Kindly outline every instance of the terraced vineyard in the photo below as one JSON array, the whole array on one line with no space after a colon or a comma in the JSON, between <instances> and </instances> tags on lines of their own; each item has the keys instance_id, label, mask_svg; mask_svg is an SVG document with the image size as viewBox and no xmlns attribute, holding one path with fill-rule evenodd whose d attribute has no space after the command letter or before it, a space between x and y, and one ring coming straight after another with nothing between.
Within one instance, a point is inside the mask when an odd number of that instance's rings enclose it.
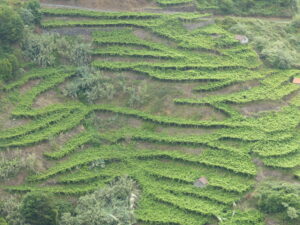
<instances>
[{"instance_id":1,"label":"terraced vineyard","mask_svg":"<svg viewBox=\"0 0 300 225\"><path fill-rule=\"evenodd\" d=\"M300 139L298 127L300 123L299 86L290 82L293 77L300 76L300 70L277 70L265 68L255 51L248 45L241 45L233 35L214 23L202 27L201 23L211 20L210 14L174 13L169 14L126 12L101 12L72 9L44 8L42 27L47 30L76 29L87 29L94 46L92 65L99 70L112 76L118 75L155 84L159 87L177 90L179 86L183 90L170 98L160 99L162 111L154 112L146 107L134 108L113 100L87 104L71 99L66 102L51 103L39 108L35 104L37 99L42 96L47 96L48 90L61 88L75 74L75 68L63 67L30 70L20 80L11 83L3 88L7 95L13 94L32 80L40 81L21 95L17 105L11 113L16 120L25 118L30 121L26 124L5 130L0 133L0 149L5 150L37 146L62 133L70 133L83 124L84 127L60 146L45 151L43 156L49 164L48 169L40 173L26 178L26 183L19 185L1 185L2 189L13 192L26 192L34 190L69 195L80 195L102 187L119 176L128 175L136 180L142 192L136 212L140 224L165 224L198 225L209 223L255 225L264 224L262 215L256 211L242 211L234 207L255 185L258 168L255 162L260 161L266 166L273 168L281 168L300 177ZM85 124L91 114L101 115L105 114L114 115L137 121L137 125L130 124L114 129L92 129ZM220 117L194 118L178 114L183 107L186 111L201 112L205 107ZM267 102L271 102L279 106L261 113L245 113L245 108L252 106L259 107ZM193 1L185 0L156 0L161 5L188 3ZM209 184L204 188L197 188L193 184L199 177L206 177ZM175 112L168 113L164 111L166 105L171 105ZM144 124L150 124L156 129L146 129ZM105 166L94 166L100 162L104 162ZM192 30L193 24L201 24Z\"/></svg>"}]
</instances>

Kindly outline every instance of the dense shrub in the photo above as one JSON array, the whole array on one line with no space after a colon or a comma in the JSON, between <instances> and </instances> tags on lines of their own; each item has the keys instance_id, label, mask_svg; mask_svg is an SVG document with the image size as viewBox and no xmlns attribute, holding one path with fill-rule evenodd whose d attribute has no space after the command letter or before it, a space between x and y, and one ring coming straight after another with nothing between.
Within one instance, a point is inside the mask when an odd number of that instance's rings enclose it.
<instances>
[{"instance_id":1,"label":"dense shrub","mask_svg":"<svg viewBox=\"0 0 300 225\"><path fill-rule=\"evenodd\" d=\"M287 69L295 66L298 64L300 57L299 51L300 47L300 38L299 34L292 23L276 23L269 21L257 19L246 19L240 20L236 18L229 17L224 19L221 23L223 27L235 34L240 34L245 35L249 38L250 42L255 48L263 60L269 65L275 68L283 69Z\"/></svg>"},{"instance_id":2,"label":"dense shrub","mask_svg":"<svg viewBox=\"0 0 300 225\"><path fill-rule=\"evenodd\" d=\"M113 79L106 77L101 73L92 68L86 67L82 67L78 69L76 78L66 86L65 93L66 95L74 98L78 98L91 103L98 99L112 99L120 88L117 84L116 86Z\"/></svg>"},{"instance_id":3,"label":"dense shrub","mask_svg":"<svg viewBox=\"0 0 300 225\"><path fill-rule=\"evenodd\" d=\"M20 211L21 203L19 198L15 196L0 196L0 217L2 217L6 220L9 225L23 225L25 224L23 218L20 213Z\"/></svg>"},{"instance_id":4,"label":"dense shrub","mask_svg":"<svg viewBox=\"0 0 300 225\"><path fill-rule=\"evenodd\" d=\"M109 186L93 193L87 195L80 198L78 204L75 209L75 214L65 213L62 218L61 225L104 225L129 225L134 224L135 221L133 213L134 209L134 205L137 199L138 193L136 187L135 182L130 179L126 177L122 177L117 181L113 183Z\"/></svg>"},{"instance_id":5,"label":"dense shrub","mask_svg":"<svg viewBox=\"0 0 300 225\"><path fill-rule=\"evenodd\" d=\"M32 22L31 23L37 24L41 24L40 23L42 16L41 11L40 13L40 8L41 8L40 4L38 0L29 0L31 1L27 1L25 4L26 9L32 14L33 18Z\"/></svg>"},{"instance_id":6,"label":"dense shrub","mask_svg":"<svg viewBox=\"0 0 300 225\"><path fill-rule=\"evenodd\" d=\"M5 219L1 217L0 218L0 225L8 225Z\"/></svg>"},{"instance_id":7,"label":"dense shrub","mask_svg":"<svg viewBox=\"0 0 300 225\"><path fill-rule=\"evenodd\" d=\"M2 59L0 59L0 79L3 80L8 80L8 78L12 76L12 66L8 59L6 58Z\"/></svg>"},{"instance_id":8,"label":"dense shrub","mask_svg":"<svg viewBox=\"0 0 300 225\"><path fill-rule=\"evenodd\" d=\"M268 213L284 213L287 219L295 219L299 217L300 213L300 187L298 184L278 183L270 182L272 183L266 183L261 186L256 196L258 202L258 206L263 212Z\"/></svg>"},{"instance_id":9,"label":"dense shrub","mask_svg":"<svg viewBox=\"0 0 300 225\"><path fill-rule=\"evenodd\" d=\"M65 37L58 34L53 34L47 33L40 35L32 33L29 29L26 32L25 38L22 43L22 48L26 57L27 57L32 61L43 67L50 66L60 63L71 63L79 66L88 64L91 59L90 50L91 48L89 44L83 43L79 40L74 40L70 38Z\"/></svg>"},{"instance_id":10,"label":"dense shrub","mask_svg":"<svg viewBox=\"0 0 300 225\"><path fill-rule=\"evenodd\" d=\"M22 37L23 29L24 27L23 22L21 18L18 13L17 13L12 9L8 7L0 5L0 41L9 43L13 43L19 41Z\"/></svg>"},{"instance_id":11,"label":"dense shrub","mask_svg":"<svg viewBox=\"0 0 300 225\"><path fill-rule=\"evenodd\" d=\"M240 0L198 0L199 3L207 2L208 5L215 5L218 13L228 14L245 15L260 15L269 16L273 15L280 16L291 16L297 12L297 0Z\"/></svg>"},{"instance_id":12,"label":"dense shrub","mask_svg":"<svg viewBox=\"0 0 300 225\"><path fill-rule=\"evenodd\" d=\"M291 51L285 47L285 43L279 41L272 44L266 45L268 46L264 48L261 53L262 56L266 61L268 63L273 67L281 69L290 69L294 62L295 64L296 53Z\"/></svg>"},{"instance_id":13,"label":"dense shrub","mask_svg":"<svg viewBox=\"0 0 300 225\"><path fill-rule=\"evenodd\" d=\"M78 98L86 102L92 103L98 100L111 100L118 95L120 95L127 98L127 105L133 107L137 107L143 104L148 96L146 92L148 87L144 86L135 86L121 76L116 76L113 78L109 76L105 76L100 72L90 67L80 67L75 75L77 75L75 79L69 83L67 85L64 91L64 94L73 98Z\"/></svg>"},{"instance_id":14,"label":"dense shrub","mask_svg":"<svg viewBox=\"0 0 300 225\"><path fill-rule=\"evenodd\" d=\"M18 153L14 153L8 154L1 153L0 156L0 181L6 179L15 175L22 169L26 169L30 172L34 171L36 168L36 164L37 160L35 154L30 154L26 156L22 156Z\"/></svg>"},{"instance_id":15,"label":"dense shrub","mask_svg":"<svg viewBox=\"0 0 300 225\"><path fill-rule=\"evenodd\" d=\"M33 24L35 20L34 16L31 11L25 8L21 8L19 12L20 16L21 16L24 23L24 24L29 25Z\"/></svg>"},{"instance_id":16,"label":"dense shrub","mask_svg":"<svg viewBox=\"0 0 300 225\"><path fill-rule=\"evenodd\" d=\"M297 15L292 21L291 25L293 28L300 29L300 15Z\"/></svg>"},{"instance_id":17,"label":"dense shrub","mask_svg":"<svg viewBox=\"0 0 300 225\"><path fill-rule=\"evenodd\" d=\"M26 194L22 202L20 210L21 214L25 221L27 223L31 225L53 225L57 224L57 217L58 211L57 213L56 207L53 201L51 196L47 194L38 192L31 192L27 194Z\"/></svg>"}]
</instances>

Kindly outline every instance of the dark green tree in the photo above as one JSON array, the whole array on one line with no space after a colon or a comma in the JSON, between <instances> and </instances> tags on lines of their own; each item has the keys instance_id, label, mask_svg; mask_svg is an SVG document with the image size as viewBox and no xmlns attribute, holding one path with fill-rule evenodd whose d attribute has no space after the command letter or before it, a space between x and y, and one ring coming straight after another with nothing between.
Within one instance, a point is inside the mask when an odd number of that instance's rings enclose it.
<instances>
[{"instance_id":1,"label":"dark green tree","mask_svg":"<svg viewBox=\"0 0 300 225\"><path fill-rule=\"evenodd\" d=\"M24 27L23 22L19 14L9 7L4 6L0 6L0 41L8 43L12 43L16 42L22 38L23 29Z\"/></svg>"},{"instance_id":2,"label":"dark green tree","mask_svg":"<svg viewBox=\"0 0 300 225\"><path fill-rule=\"evenodd\" d=\"M42 15L40 11L40 5L39 1L35 0L31 0L26 3L26 7L32 14L34 19L33 20L34 23L36 24L40 24L41 19Z\"/></svg>"},{"instance_id":3,"label":"dark green tree","mask_svg":"<svg viewBox=\"0 0 300 225\"><path fill-rule=\"evenodd\" d=\"M57 211L54 203L49 195L47 194L42 193L38 192L29 192L24 198L21 205L21 209L20 210L25 222L31 225L53 225L57 224Z\"/></svg>"},{"instance_id":4,"label":"dark green tree","mask_svg":"<svg viewBox=\"0 0 300 225\"><path fill-rule=\"evenodd\" d=\"M296 184L283 183L271 182L267 182L262 185L258 190L256 197L258 206L263 212L268 213L283 213L286 218L290 220L298 218L300 213L300 185Z\"/></svg>"}]
</instances>

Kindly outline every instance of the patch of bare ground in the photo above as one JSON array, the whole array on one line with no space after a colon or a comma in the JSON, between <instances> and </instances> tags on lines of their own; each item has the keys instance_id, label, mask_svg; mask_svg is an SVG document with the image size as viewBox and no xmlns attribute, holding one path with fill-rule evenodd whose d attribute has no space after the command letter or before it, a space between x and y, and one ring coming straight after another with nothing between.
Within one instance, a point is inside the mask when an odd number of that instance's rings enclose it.
<instances>
[{"instance_id":1,"label":"patch of bare ground","mask_svg":"<svg viewBox=\"0 0 300 225\"><path fill-rule=\"evenodd\" d=\"M19 89L20 94L23 94L28 91L35 86L37 86L40 82L40 80L39 79L35 79L33 80L29 80L26 84L22 85Z\"/></svg>"},{"instance_id":2,"label":"patch of bare ground","mask_svg":"<svg viewBox=\"0 0 300 225\"><path fill-rule=\"evenodd\" d=\"M52 17L44 17L43 20L44 21L46 22L56 20L60 20L75 21L86 21L93 20L93 18L86 17L80 16L56 16L58 17L54 16L50 16Z\"/></svg>"},{"instance_id":3,"label":"patch of bare ground","mask_svg":"<svg viewBox=\"0 0 300 225\"><path fill-rule=\"evenodd\" d=\"M149 62L158 63L164 61L161 59L157 59L146 57L136 57L134 56L130 57L112 56L94 56L93 59L96 60L104 61L115 62L142 62L140 63Z\"/></svg>"},{"instance_id":4,"label":"patch of bare ground","mask_svg":"<svg viewBox=\"0 0 300 225\"><path fill-rule=\"evenodd\" d=\"M132 128L141 128L143 125L143 121L139 119L133 118L135 117L130 117L118 114L107 112L97 112L95 113L96 117L96 120L94 125L100 130L104 132L108 130L116 130L121 129L121 128L130 126Z\"/></svg>"},{"instance_id":5,"label":"patch of bare ground","mask_svg":"<svg viewBox=\"0 0 300 225\"><path fill-rule=\"evenodd\" d=\"M145 0L67 0L69 1L61 0L41 0L42 3L47 3L52 4L63 5L80 7L100 10L115 11L142 11L147 8L156 6L154 2L155 1Z\"/></svg>"},{"instance_id":6,"label":"patch of bare ground","mask_svg":"<svg viewBox=\"0 0 300 225\"><path fill-rule=\"evenodd\" d=\"M160 36L153 33L144 29L138 29L138 28L134 30L133 34L141 39L148 41L159 43L165 44L166 45L173 46L173 47L177 46L176 42L173 41L169 39L163 38L165 37L160 37Z\"/></svg>"},{"instance_id":7,"label":"patch of bare ground","mask_svg":"<svg viewBox=\"0 0 300 225\"><path fill-rule=\"evenodd\" d=\"M24 125L30 121L29 119L21 118L12 118L8 116L4 115L1 115L1 121L3 118L3 121L0 126L0 131L2 130L6 130L12 128L18 127Z\"/></svg>"},{"instance_id":8,"label":"patch of bare ground","mask_svg":"<svg viewBox=\"0 0 300 225\"><path fill-rule=\"evenodd\" d=\"M90 37L92 33L93 32L98 30L102 30L103 29L88 27L84 28L80 27L65 27L63 28L51 28L43 30L43 32L53 33L57 33L63 35L67 35L76 36L80 35L83 36L88 37L88 40L92 38Z\"/></svg>"},{"instance_id":9,"label":"patch of bare ground","mask_svg":"<svg viewBox=\"0 0 300 225\"><path fill-rule=\"evenodd\" d=\"M165 133L172 136L173 135L177 135L179 136L184 135L182 136L189 135L203 135L212 133L217 130L213 128L193 128L181 127L177 127L163 126L165 127L161 127L157 128L157 131Z\"/></svg>"},{"instance_id":10,"label":"patch of bare ground","mask_svg":"<svg viewBox=\"0 0 300 225\"><path fill-rule=\"evenodd\" d=\"M80 125L64 133L60 133L55 139L50 140L50 144L52 148L58 148L64 145L69 140L76 135L85 131L85 129L83 125Z\"/></svg>"},{"instance_id":11,"label":"patch of bare ground","mask_svg":"<svg viewBox=\"0 0 300 225\"><path fill-rule=\"evenodd\" d=\"M179 145L161 144L157 143L141 142L137 142L136 145L136 149L140 150L147 149L161 150L170 151L177 151L189 154L199 155L200 154L208 148L202 147L197 146L197 147L183 145Z\"/></svg>"},{"instance_id":12,"label":"patch of bare ground","mask_svg":"<svg viewBox=\"0 0 300 225\"><path fill-rule=\"evenodd\" d=\"M243 115L248 116L253 116L263 112L274 111L279 111L284 107L288 105L291 99L300 93L300 91L296 91L291 94L287 96L285 96L282 100L278 101L266 100L268 101L258 101L240 105L232 105L236 110L240 111Z\"/></svg>"},{"instance_id":13,"label":"patch of bare ground","mask_svg":"<svg viewBox=\"0 0 300 225\"><path fill-rule=\"evenodd\" d=\"M294 178L294 177L290 171L291 170L277 169L276 169L264 166L261 160L257 158L256 157L253 161L259 168L256 178L257 183L260 183L266 180L274 180L283 181L291 183L296 183L300 184L300 181Z\"/></svg>"},{"instance_id":14,"label":"patch of bare ground","mask_svg":"<svg viewBox=\"0 0 300 225\"><path fill-rule=\"evenodd\" d=\"M36 99L33 105L33 108L37 108L44 107L49 105L61 103L61 99L57 96L57 93L53 90L49 90L39 95Z\"/></svg>"},{"instance_id":15,"label":"patch of bare ground","mask_svg":"<svg viewBox=\"0 0 300 225\"><path fill-rule=\"evenodd\" d=\"M190 31L194 30L198 28L210 25L215 23L215 20L212 18L207 19L205 18L206 19L202 19L196 22L190 23L185 23L183 24L186 29Z\"/></svg>"},{"instance_id":16,"label":"patch of bare ground","mask_svg":"<svg viewBox=\"0 0 300 225\"><path fill-rule=\"evenodd\" d=\"M282 102L274 101L262 101L258 102L255 102L249 103L242 105L236 106L238 105L233 105L233 107L239 111L244 115L250 117L258 114L263 112L272 111L280 111L280 110L282 107L287 105L287 102L281 101Z\"/></svg>"},{"instance_id":17,"label":"patch of bare ground","mask_svg":"<svg viewBox=\"0 0 300 225\"><path fill-rule=\"evenodd\" d=\"M199 92L199 95L197 95L201 97L214 96L228 94L234 93L250 89L256 87L260 85L259 81L255 80L251 80L253 81L248 81L246 82L233 84L231 85L218 90L206 92Z\"/></svg>"}]
</instances>

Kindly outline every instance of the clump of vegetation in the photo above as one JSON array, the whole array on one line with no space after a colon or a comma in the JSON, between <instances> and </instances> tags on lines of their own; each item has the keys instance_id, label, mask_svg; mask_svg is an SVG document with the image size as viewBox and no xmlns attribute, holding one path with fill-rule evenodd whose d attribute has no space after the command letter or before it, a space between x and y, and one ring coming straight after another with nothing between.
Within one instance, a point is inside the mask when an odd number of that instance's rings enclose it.
<instances>
[{"instance_id":1,"label":"clump of vegetation","mask_svg":"<svg viewBox=\"0 0 300 225\"><path fill-rule=\"evenodd\" d=\"M0 218L2 217L4 221L11 225L24 225L24 220L20 212L21 205L21 201L19 197L13 195L8 197L1 196L0 201Z\"/></svg>"},{"instance_id":2,"label":"clump of vegetation","mask_svg":"<svg viewBox=\"0 0 300 225\"><path fill-rule=\"evenodd\" d=\"M1 39L0 41L6 43L14 43L20 40L22 37L23 32L24 24L19 14L16 12L11 8L7 6L1 6L0 4L0 22L1 20L0 27L0 35Z\"/></svg>"},{"instance_id":3,"label":"clump of vegetation","mask_svg":"<svg viewBox=\"0 0 300 225\"><path fill-rule=\"evenodd\" d=\"M50 195L43 193L35 192L31 192L27 194L26 194L22 202L20 209L21 216L22 216L25 222L31 225L53 225L57 224L57 215L58 213L54 202L53 199Z\"/></svg>"},{"instance_id":4,"label":"clump of vegetation","mask_svg":"<svg viewBox=\"0 0 300 225\"><path fill-rule=\"evenodd\" d=\"M199 9L204 8L209 9L213 9L216 13L227 14L243 15L244 16L248 15L255 16L287 16L289 17L295 14L298 10L297 5L297 0L261 0L257 1L253 0L197 0Z\"/></svg>"},{"instance_id":5,"label":"clump of vegetation","mask_svg":"<svg viewBox=\"0 0 300 225\"><path fill-rule=\"evenodd\" d=\"M233 33L238 34L246 35L250 39L250 43L253 45L260 55L265 62L272 67L282 69L288 69L297 66L300 59L300 55L297 50L300 50L299 35L295 29L297 25L297 18L292 22L287 24L267 21L265 21L258 19L234 19L229 17L222 21L222 25Z\"/></svg>"},{"instance_id":6,"label":"clump of vegetation","mask_svg":"<svg viewBox=\"0 0 300 225\"><path fill-rule=\"evenodd\" d=\"M258 207L264 212L270 214L274 214L279 213L283 214L284 218L287 220L298 220L300 213L300 185L296 184L283 183L271 182L267 182L262 185L259 189L257 195L256 193L256 198L258 202Z\"/></svg>"},{"instance_id":7,"label":"clump of vegetation","mask_svg":"<svg viewBox=\"0 0 300 225\"><path fill-rule=\"evenodd\" d=\"M100 99L112 100L117 95L128 96L127 105L134 107L138 107L144 103L147 97L146 90L145 86L140 87L136 87L132 85L127 83L124 77L120 76L113 77L102 75L104 74L91 67L80 67L77 72L77 77L71 82L67 85L64 92L66 96L68 96L92 103Z\"/></svg>"},{"instance_id":8,"label":"clump of vegetation","mask_svg":"<svg viewBox=\"0 0 300 225\"><path fill-rule=\"evenodd\" d=\"M18 48L19 42L23 40L24 36L24 25L28 25L31 26L40 23L41 18L40 5L37 0L31 0L24 2L12 1L4 2L0 2L0 42L0 81L8 81L14 78L18 73L20 65L20 61L21 55L16 53L16 44Z\"/></svg>"},{"instance_id":9,"label":"clump of vegetation","mask_svg":"<svg viewBox=\"0 0 300 225\"><path fill-rule=\"evenodd\" d=\"M13 78L13 77L16 73L18 71L19 65L19 61L15 55L14 54L4 53L1 54L1 49L0 51L0 80L7 81Z\"/></svg>"},{"instance_id":10,"label":"clump of vegetation","mask_svg":"<svg viewBox=\"0 0 300 225\"><path fill-rule=\"evenodd\" d=\"M62 219L61 225L83 225L87 224L92 225L101 225L105 224L110 225L119 225L124 224L129 225L135 223L135 219L133 214L135 205L137 200L138 192L135 182L127 177L121 177L120 179L112 183L107 187L94 192L94 193L86 195L80 198L77 206L74 211L74 215L67 213L63 214Z\"/></svg>"},{"instance_id":11,"label":"clump of vegetation","mask_svg":"<svg viewBox=\"0 0 300 225\"><path fill-rule=\"evenodd\" d=\"M62 62L68 63L79 66L86 65L90 63L91 57L91 48L90 44L87 44L78 39L74 39L59 35L59 34L48 33L42 34L35 34L28 30L27 29L26 35L22 43L22 47L24 51L25 56L34 62L43 67L56 65Z\"/></svg>"},{"instance_id":12,"label":"clump of vegetation","mask_svg":"<svg viewBox=\"0 0 300 225\"><path fill-rule=\"evenodd\" d=\"M14 176L23 169L27 169L31 172L35 170L36 164L36 156L33 154L29 155L26 157L22 157L21 155L17 154L13 154L7 155L1 152L0 157L0 180L4 180L6 179Z\"/></svg>"}]
</instances>

